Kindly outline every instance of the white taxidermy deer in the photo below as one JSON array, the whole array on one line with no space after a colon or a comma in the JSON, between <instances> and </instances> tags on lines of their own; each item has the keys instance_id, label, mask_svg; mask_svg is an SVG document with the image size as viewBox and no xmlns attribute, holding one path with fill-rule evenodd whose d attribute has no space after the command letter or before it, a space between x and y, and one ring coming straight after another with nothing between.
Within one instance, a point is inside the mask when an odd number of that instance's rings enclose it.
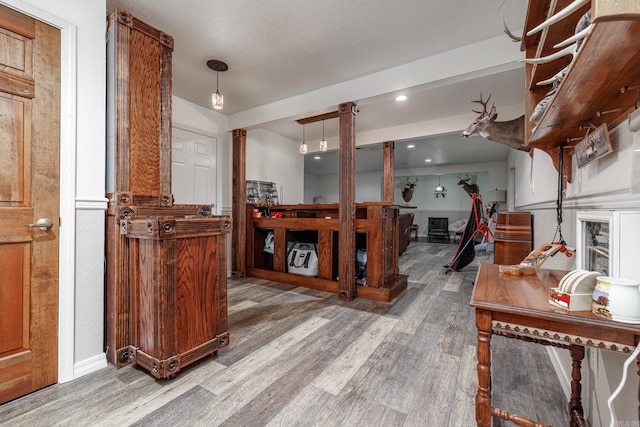
<instances>
[{"instance_id":1,"label":"white taxidermy deer","mask_svg":"<svg viewBox=\"0 0 640 427\"><path fill-rule=\"evenodd\" d=\"M490 99L491 95L484 102L482 99L482 93L479 100L471 101L483 105L483 111L471 110L481 115L476 120L463 131L461 135L465 138L477 134L489 140L500 143L521 151L529 152L530 148L524 144L524 115L509 121L499 122L495 121L498 115L494 104L487 112L487 105Z\"/></svg>"}]
</instances>

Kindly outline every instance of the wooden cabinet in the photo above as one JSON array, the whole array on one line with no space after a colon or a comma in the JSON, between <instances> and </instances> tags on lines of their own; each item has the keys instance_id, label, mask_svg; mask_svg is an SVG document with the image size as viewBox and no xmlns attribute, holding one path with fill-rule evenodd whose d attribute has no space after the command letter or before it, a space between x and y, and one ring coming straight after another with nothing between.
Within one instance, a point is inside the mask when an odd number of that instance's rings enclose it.
<instances>
[{"instance_id":1,"label":"wooden cabinet","mask_svg":"<svg viewBox=\"0 0 640 427\"><path fill-rule=\"evenodd\" d=\"M246 255L247 275L332 292L338 293L338 271L339 263L346 262L356 263L356 259L344 259L338 252L339 210L338 204L316 204L314 205L279 205L268 208L247 204L247 248ZM398 221L400 205L377 203L357 203L355 223L356 246L367 250L366 283L358 284L356 290L357 297L390 303L407 289L407 276L399 274L398 261ZM286 267L287 243L296 241L318 244L318 277L306 277L288 273ZM264 251L265 239L269 233L273 233L274 241L274 252L270 254ZM260 217L254 217L254 210L260 213Z\"/></svg>"},{"instance_id":2,"label":"wooden cabinet","mask_svg":"<svg viewBox=\"0 0 640 427\"><path fill-rule=\"evenodd\" d=\"M573 35L579 19L591 8L593 26L573 62L569 55L546 64L527 65L526 74L525 106L526 122L525 139L529 146L542 149L553 155L559 146L572 147L583 139L589 131L605 123L611 128L622 122L635 107L640 87L640 57L636 54L640 48L640 3L636 1L593 0L569 16L539 33L523 37L522 46L527 58L539 58L560 50L555 45ZM525 34L537 26L550 16L565 8L572 0L543 1L531 0L529 4L525 27ZM568 70L557 91L536 126L528 120L537 104L550 90L552 86L538 86L537 84L557 74L568 65Z\"/></svg>"},{"instance_id":3,"label":"wooden cabinet","mask_svg":"<svg viewBox=\"0 0 640 427\"><path fill-rule=\"evenodd\" d=\"M494 264L510 265L519 264L533 249L533 226L532 217L529 212L500 212L498 215L494 241Z\"/></svg>"},{"instance_id":4,"label":"wooden cabinet","mask_svg":"<svg viewBox=\"0 0 640 427\"><path fill-rule=\"evenodd\" d=\"M171 114L173 37L139 20L126 11L116 8L108 18L107 71L107 193L114 193L114 201L119 204L161 206L170 206L174 203L171 191Z\"/></svg>"},{"instance_id":5,"label":"wooden cabinet","mask_svg":"<svg viewBox=\"0 0 640 427\"><path fill-rule=\"evenodd\" d=\"M123 220L119 231L128 241L129 296L132 308L131 317L129 354L133 362L143 367L157 377L171 377L188 364L215 352L229 342L227 319L226 276L226 235L231 230L231 218L221 217L180 218L171 216Z\"/></svg>"},{"instance_id":6,"label":"wooden cabinet","mask_svg":"<svg viewBox=\"0 0 640 427\"><path fill-rule=\"evenodd\" d=\"M189 363L215 351L228 342L226 297L226 236L231 228L230 217L212 217L212 207L207 205L174 205L171 190L171 61L173 37L141 21L122 9L117 9L108 17L107 70L107 197L109 201L105 219L106 239L106 324L105 345L108 362L119 367L135 362L147 369L156 377L170 376Z\"/></svg>"}]
</instances>

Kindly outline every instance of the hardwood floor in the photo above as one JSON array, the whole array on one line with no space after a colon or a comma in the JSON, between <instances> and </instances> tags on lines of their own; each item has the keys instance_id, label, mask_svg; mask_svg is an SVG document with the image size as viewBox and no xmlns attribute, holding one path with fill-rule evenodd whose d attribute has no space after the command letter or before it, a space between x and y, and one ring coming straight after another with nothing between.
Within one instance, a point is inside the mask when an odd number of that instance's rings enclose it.
<instances>
[{"instance_id":1,"label":"hardwood floor","mask_svg":"<svg viewBox=\"0 0 640 427\"><path fill-rule=\"evenodd\" d=\"M0 424L15 426L194 426L470 426L475 425L474 401L476 390L476 338L473 312L469 302L477 267L482 262L492 262L489 255L478 253L474 261L459 272L449 272L442 267L452 259L457 245L411 241L408 250L400 258L401 273L409 274L409 289L393 306L365 300L342 302L333 294L251 278L241 281L229 280L229 315L231 343L216 356L206 358L184 369L172 380L156 380L142 369L132 366L116 370L110 367L68 383L55 385L0 406ZM493 336L492 341L494 404L555 426L568 425L565 397L543 346ZM495 419L494 427L509 424Z\"/></svg>"}]
</instances>

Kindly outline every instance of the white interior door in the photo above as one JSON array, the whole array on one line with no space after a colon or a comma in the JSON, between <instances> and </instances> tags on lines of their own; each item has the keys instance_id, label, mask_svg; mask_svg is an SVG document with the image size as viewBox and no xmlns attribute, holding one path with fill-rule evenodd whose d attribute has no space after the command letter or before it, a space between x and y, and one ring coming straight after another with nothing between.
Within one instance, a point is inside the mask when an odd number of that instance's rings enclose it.
<instances>
[{"instance_id":1,"label":"white interior door","mask_svg":"<svg viewBox=\"0 0 640 427\"><path fill-rule=\"evenodd\" d=\"M217 138L207 136L181 129L172 128L172 190L175 204L215 204L217 199L217 166L216 162Z\"/></svg>"}]
</instances>

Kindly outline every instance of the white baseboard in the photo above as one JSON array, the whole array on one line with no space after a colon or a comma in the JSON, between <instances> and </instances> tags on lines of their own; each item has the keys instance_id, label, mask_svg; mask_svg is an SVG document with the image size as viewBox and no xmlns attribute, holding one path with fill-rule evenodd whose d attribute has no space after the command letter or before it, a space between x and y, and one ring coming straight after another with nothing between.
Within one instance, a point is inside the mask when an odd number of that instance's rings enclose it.
<instances>
[{"instance_id":1,"label":"white baseboard","mask_svg":"<svg viewBox=\"0 0 640 427\"><path fill-rule=\"evenodd\" d=\"M553 367L559 380L567 400L569 401L571 394L571 385L570 372L566 371L559 357L559 352L564 350L557 349L549 346L546 349L551 361Z\"/></svg>"},{"instance_id":2,"label":"white baseboard","mask_svg":"<svg viewBox=\"0 0 640 427\"><path fill-rule=\"evenodd\" d=\"M74 379L78 378L85 375L105 368L108 366L106 356L106 354L102 354L79 362L74 364Z\"/></svg>"}]
</instances>

